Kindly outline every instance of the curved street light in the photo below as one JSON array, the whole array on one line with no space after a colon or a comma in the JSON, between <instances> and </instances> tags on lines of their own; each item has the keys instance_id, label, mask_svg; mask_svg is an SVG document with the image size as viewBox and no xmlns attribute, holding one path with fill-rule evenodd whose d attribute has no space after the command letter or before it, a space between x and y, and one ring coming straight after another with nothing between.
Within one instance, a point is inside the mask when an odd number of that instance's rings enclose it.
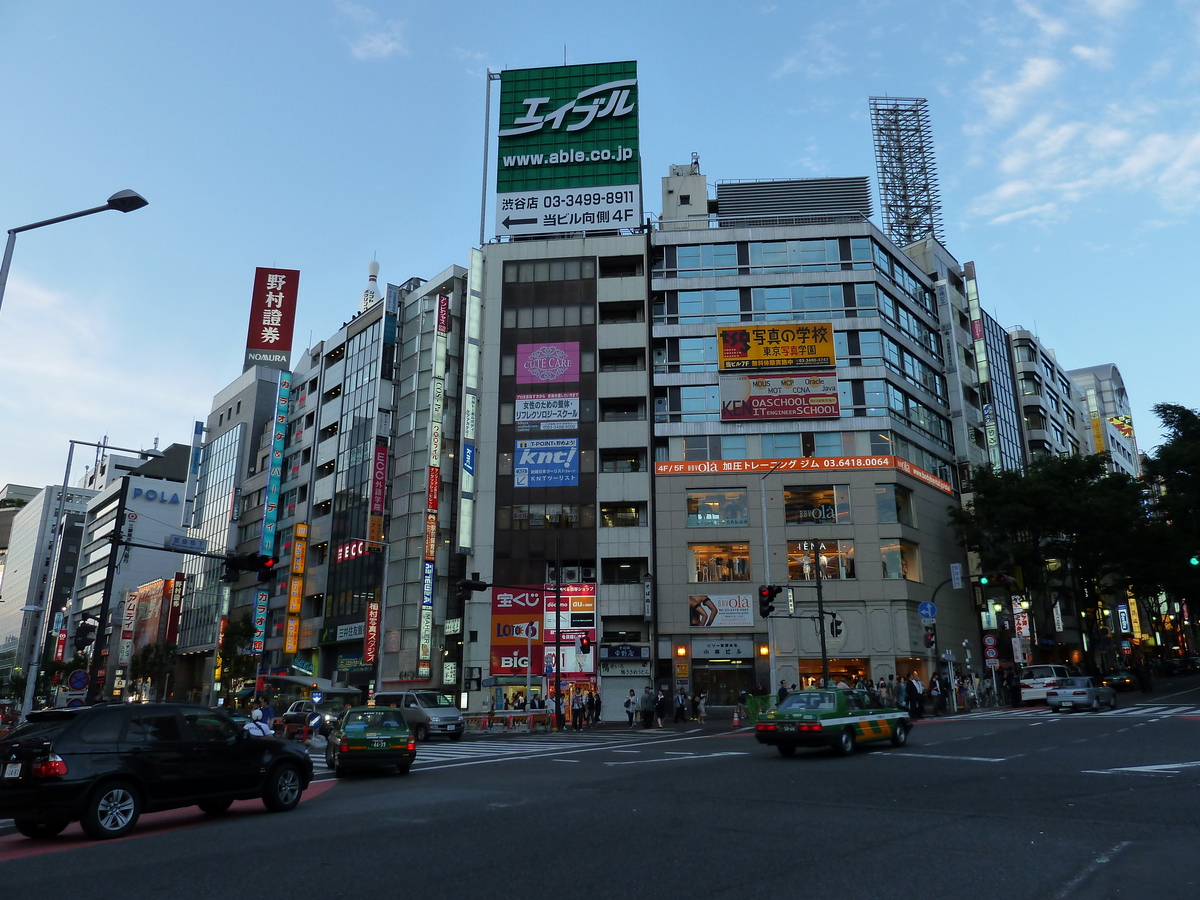
<instances>
[{"instance_id":1,"label":"curved street light","mask_svg":"<svg viewBox=\"0 0 1200 900\"><path fill-rule=\"evenodd\" d=\"M8 237L2 263L0 263L0 306L2 306L4 294L14 248L16 235L22 232L109 210L113 210L125 213L130 212L148 205L148 201L135 191L126 189L118 192L109 197L105 205L91 208L14 228L8 230Z\"/></svg>"}]
</instances>

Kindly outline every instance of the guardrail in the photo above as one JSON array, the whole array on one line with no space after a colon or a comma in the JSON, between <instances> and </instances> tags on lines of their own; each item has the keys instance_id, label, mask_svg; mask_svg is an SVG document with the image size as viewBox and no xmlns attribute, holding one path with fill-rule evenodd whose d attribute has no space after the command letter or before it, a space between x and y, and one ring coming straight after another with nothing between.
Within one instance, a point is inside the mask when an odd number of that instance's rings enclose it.
<instances>
[{"instance_id":1,"label":"guardrail","mask_svg":"<svg viewBox=\"0 0 1200 900\"><path fill-rule=\"evenodd\" d=\"M551 730L551 710L503 710L486 713L470 713L464 714L467 730L478 732L499 731L520 733L547 732Z\"/></svg>"}]
</instances>

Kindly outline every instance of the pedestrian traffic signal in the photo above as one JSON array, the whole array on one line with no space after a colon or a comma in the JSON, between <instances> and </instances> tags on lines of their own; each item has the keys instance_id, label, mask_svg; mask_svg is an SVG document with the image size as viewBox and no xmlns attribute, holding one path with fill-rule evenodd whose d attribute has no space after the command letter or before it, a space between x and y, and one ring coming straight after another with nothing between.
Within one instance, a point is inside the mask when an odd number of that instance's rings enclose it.
<instances>
[{"instance_id":1,"label":"pedestrian traffic signal","mask_svg":"<svg viewBox=\"0 0 1200 900\"><path fill-rule=\"evenodd\" d=\"M927 648L934 648L936 645L936 626L925 626L924 631L924 646Z\"/></svg>"},{"instance_id":2,"label":"pedestrian traffic signal","mask_svg":"<svg viewBox=\"0 0 1200 900\"><path fill-rule=\"evenodd\" d=\"M579 644L578 648L580 653L586 655L591 653L593 643L590 637L584 636L579 639Z\"/></svg>"},{"instance_id":3,"label":"pedestrian traffic signal","mask_svg":"<svg viewBox=\"0 0 1200 900\"><path fill-rule=\"evenodd\" d=\"M774 598L783 590L780 586L760 585L758 592L759 602L759 611L762 618L768 618L774 610Z\"/></svg>"},{"instance_id":4,"label":"pedestrian traffic signal","mask_svg":"<svg viewBox=\"0 0 1200 900\"><path fill-rule=\"evenodd\" d=\"M842 634L843 628L843 622L835 616L831 619L830 626L830 633L832 637L838 637Z\"/></svg>"}]
</instances>

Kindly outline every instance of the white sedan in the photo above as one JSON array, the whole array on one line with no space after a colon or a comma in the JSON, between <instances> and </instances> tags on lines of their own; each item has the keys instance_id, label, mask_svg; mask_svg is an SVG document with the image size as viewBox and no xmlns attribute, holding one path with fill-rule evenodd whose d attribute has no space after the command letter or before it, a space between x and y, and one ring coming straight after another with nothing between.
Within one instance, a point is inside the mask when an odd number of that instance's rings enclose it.
<instances>
[{"instance_id":1,"label":"white sedan","mask_svg":"<svg viewBox=\"0 0 1200 900\"><path fill-rule=\"evenodd\" d=\"M1059 680L1056 686L1046 692L1046 702L1050 708L1064 712L1076 709L1083 709L1099 712L1102 708L1117 709L1116 691L1112 688L1101 684L1089 677L1074 676Z\"/></svg>"}]
</instances>

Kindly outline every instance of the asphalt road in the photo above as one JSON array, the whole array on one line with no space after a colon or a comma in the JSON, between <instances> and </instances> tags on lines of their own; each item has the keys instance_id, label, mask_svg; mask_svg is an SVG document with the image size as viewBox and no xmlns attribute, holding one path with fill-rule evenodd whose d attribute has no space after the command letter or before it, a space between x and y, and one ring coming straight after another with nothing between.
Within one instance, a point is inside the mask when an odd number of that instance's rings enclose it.
<instances>
[{"instance_id":1,"label":"asphalt road","mask_svg":"<svg viewBox=\"0 0 1200 900\"><path fill-rule=\"evenodd\" d=\"M51 842L0 835L0 895L7 900L64 895L96 887L124 899L171 896L201 898L292 891L334 897L412 894L431 897L624 896L911 898L1123 898L1200 896L1195 848L1200 847L1200 677L1160 682L1154 695L1124 694L1118 713L1060 715L1037 709L921 721L902 751L883 744L842 759L823 751L801 751L790 760L757 743L750 732L691 726L659 732L603 732L423 745L409 777L370 774L318 782L292 814L266 814L257 802L245 802L218 821L189 810L147 816L128 839L94 845L73 828Z\"/></svg>"}]
</instances>

